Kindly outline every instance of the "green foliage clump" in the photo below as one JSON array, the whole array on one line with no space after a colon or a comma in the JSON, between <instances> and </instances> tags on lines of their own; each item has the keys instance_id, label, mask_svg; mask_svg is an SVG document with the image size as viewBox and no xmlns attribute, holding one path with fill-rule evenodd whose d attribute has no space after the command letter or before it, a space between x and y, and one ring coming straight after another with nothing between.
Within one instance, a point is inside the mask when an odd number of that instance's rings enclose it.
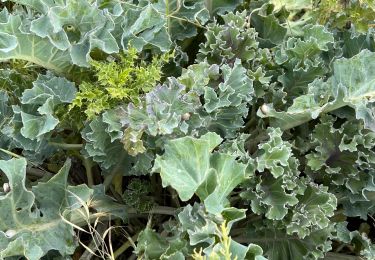
<instances>
[{"instance_id":1,"label":"green foliage clump","mask_svg":"<svg viewBox=\"0 0 375 260\"><path fill-rule=\"evenodd\" d=\"M90 82L84 82L79 86L79 90L75 98L70 107L70 109L78 108L85 113L88 119L93 119L95 116L108 109L113 108L122 103L129 102L138 103L139 96L148 92L159 82L162 77L162 68L169 60L174 55L168 53L153 57L151 63L143 60L135 48L130 48L124 53L119 55L119 60L114 59L110 61L92 61L91 64L95 74L94 80Z\"/></svg>"},{"instance_id":2,"label":"green foliage clump","mask_svg":"<svg viewBox=\"0 0 375 260\"><path fill-rule=\"evenodd\" d=\"M154 205L153 199L151 196L151 186L149 182L138 179L132 179L129 184L122 196L126 205L130 206L136 209L137 211L142 212L146 212L151 210Z\"/></svg>"},{"instance_id":3,"label":"green foliage clump","mask_svg":"<svg viewBox=\"0 0 375 260\"><path fill-rule=\"evenodd\" d=\"M147 0L130 1L103 0L11 0L4 3L0 12L0 218L0 259L125 259L164 260L168 259L231 260L306 260L360 258L375 260L374 229L375 203L375 4L372 0Z\"/></svg>"}]
</instances>

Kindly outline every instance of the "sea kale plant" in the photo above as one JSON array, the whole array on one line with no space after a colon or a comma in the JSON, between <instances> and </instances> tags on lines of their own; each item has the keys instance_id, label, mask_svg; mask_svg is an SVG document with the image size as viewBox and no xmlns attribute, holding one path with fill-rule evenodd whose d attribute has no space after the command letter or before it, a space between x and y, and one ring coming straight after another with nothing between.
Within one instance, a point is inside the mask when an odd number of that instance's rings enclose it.
<instances>
[{"instance_id":1,"label":"sea kale plant","mask_svg":"<svg viewBox=\"0 0 375 260\"><path fill-rule=\"evenodd\" d=\"M0 5L0 180L0 259L137 259L256 260L375 259L375 61L375 2L370 0L33 0L1 0Z\"/></svg>"}]
</instances>

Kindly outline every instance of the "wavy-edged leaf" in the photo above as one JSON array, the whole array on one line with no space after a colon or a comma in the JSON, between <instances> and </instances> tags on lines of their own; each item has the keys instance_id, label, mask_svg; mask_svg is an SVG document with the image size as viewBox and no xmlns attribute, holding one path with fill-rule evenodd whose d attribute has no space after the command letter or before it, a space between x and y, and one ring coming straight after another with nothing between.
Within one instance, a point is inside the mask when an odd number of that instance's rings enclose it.
<instances>
[{"instance_id":1,"label":"wavy-edged leaf","mask_svg":"<svg viewBox=\"0 0 375 260\"><path fill-rule=\"evenodd\" d=\"M309 185L305 190L303 195L297 196L299 203L293 208L292 217L290 221L287 225L287 234L297 234L299 238L304 238L309 235L316 230L323 230L327 228L331 223L329 218L333 216L335 212L337 205L337 200L334 194L327 192L329 187L319 186L313 186Z\"/></svg>"},{"instance_id":2,"label":"wavy-edged leaf","mask_svg":"<svg viewBox=\"0 0 375 260\"><path fill-rule=\"evenodd\" d=\"M200 45L200 49L196 59L201 62L206 61L210 64L219 64L217 65L232 63L237 59L241 60L245 64L254 61L257 56L258 42L256 41L257 33L253 28L246 26L246 12L229 13L221 16L224 20L224 24L222 25L217 22L212 23L207 26L207 30L205 34L206 41Z\"/></svg>"},{"instance_id":3,"label":"wavy-edged leaf","mask_svg":"<svg viewBox=\"0 0 375 260\"><path fill-rule=\"evenodd\" d=\"M183 201L189 200L196 193L204 203L210 213L220 213L228 204L227 197L231 191L251 174L251 170L247 165L237 162L234 157L227 154L212 153L213 149L221 143L222 139L216 133L207 133L198 139L190 137L185 137L169 141L165 146L165 153L161 156L157 156L153 170L153 172L160 172L164 187L171 185L176 190Z\"/></svg>"},{"instance_id":4,"label":"wavy-edged leaf","mask_svg":"<svg viewBox=\"0 0 375 260\"><path fill-rule=\"evenodd\" d=\"M209 17L209 13L205 5L205 0L160 0L153 5L158 12L160 12L165 20L165 25L171 37L172 41L179 40L183 40L187 38L191 38L197 34L197 27L204 25L208 21Z\"/></svg>"},{"instance_id":5,"label":"wavy-edged leaf","mask_svg":"<svg viewBox=\"0 0 375 260\"><path fill-rule=\"evenodd\" d=\"M278 230L277 228L270 226L266 226L247 230L249 231L243 233L245 240L249 243L254 243L260 245L264 251L264 255L271 260L300 259L313 259L315 260L320 259L325 256L323 255L331 249L331 243L328 238L332 237L333 227L331 226L325 229L316 231L312 233L307 237L303 239L299 239L298 237L286 235L285 230ZM270 222L268 225L272 225Z\"/></svg>"},{"instance_id":6,"label":"wavy-edged leaf","mask_svg":"<svg viewBox=\"0 0 375 260\"><path fill-rule=\"evenodd\" d=\"M347 227L348 223L347 221L343 221L345 222L341 222L336 225L336 237L338 240L350 245L354 246L355 250L355 254L356 253L362 256L366 259L370 259L375 258L375 246L365 233L361 233L357 230L353 231L349 231Z\"/></svg>"},{"instance_id":7,"label":"wavy-edged leaf","mask_svg":"<svg viewBox=\"0 0 375 260\"><path fill-rule=\"evenodd\" d=\"M170 78L168 83L161 86L157 86L154 90L146 94L145 99L137 106L129 103L128 107L120 111L121 119L123 126L131 129L137 132L140 131L144 131L148 134L153 136L171 134L175 131L187 132L188 126L183 118L183 114L188 114L194 112L197 106L200 106L199 98L193 93L186 93L184 86L179 83L176 79Z\"/></svg>"},{"instance_id":8,"label":"wavy-edged leaf","mask_svg":"<svg viewBox=\"0 0 375 260\"><path fill-rule=\"evenodd\" d=\"M35 63L42 67L55 71L61 74L68 73L72 68L71 56L70 58L69 52L61 50L52 45L47 38L42 38L33 33L31 33L27 27L30 22L26 19L26 14L9 14L5 7L0 13L0 30L2 37L2 42L6 42L7 46L0 50L0 61L15 59L20 59Z\"/></svg>"},{"instance_id":9,"label":"wavy-edged leaf","mask_svg":"<svg viewBox=\"0 0 375 260\"><path fill-rule=\"evenodd\" d=\"M40 140L43 135L53 130L58 125L59 121L54 115L54 110L57 105L72 102L76 94L76 90L74 83L70 82L64 78L56 77L49 73L45 75L40 74L35 82L33 82L33 88L25 90L22 95L21 100L21 104L32 106L36 105L37 109L26 109L26 111L21 111L20 113L23 125L20 131L24 137L33 140Z\"/></svg>"},{"instance_id":10,"label":"wavy-edged leaf","mask_svg":"<svg viewBox=\"0 0 375 260\"><path fill-rule=\"evenodd\" d=\"M216 14L222 14L222 13L234 11L239 5L243 3L243 0L206 0L205 3L206 8L208 9L211 15Z\"/></svg>"},{"instance_id":11,"label":"wavy-edged leaf","mask_svg":"<svg viewBox=\"0 0 375 260\"><path fill-rule=\"evenodd\" d=\"M2 210L0 214L1 221L0 230L0 253L1 257L17 256L23 255L30 259L39 259L50 250L58 250L62 256L73 254L76 244L74 237L73 227L62 219L62 212L68 205L66 201L67 193L66 187L67 183L67 179L70 163L66 163L56 176L45 183L40 183L33 187L31 191L25 188L26 168L26 160L22 159L14 159L7 161L0 161L0 168L8 178L11 191L7 194L1 196L0 203Z\"/></svg>"},{"instance_id":12,"label":"wavy-edged leaf","mask_svg":"<svg viewBox=\"0 0 375 260\"><path fill-rule=\"evenodd\" d=\"M82 137L86 142L82 152L85 157L90 157L101 166L104 171L107 171L116 169L124 175L139 175L148 174L152 166L151 162L153 161L155 154L148 152L142 154L138 154L134 157L129 155L129 153L124 149L124 145L121 141L123 134L121 127L120 120L116 111L112 110L109 110L102 115L95 118L90 122L88 122L82 131Z\"/></svg>"},{"instance_id":13,"label":"wavy-edged leaf","mask_svg":"<svg viewBox=\"0 0 375 260\"><path fill-rule=\"evenodd\" d=\"M225 259L222 253L225 247L225 243L229 243L229 250L233 259L253 259L264 260L262 256L263 252L261 248L255 244L251 244L247 246L242 245L234 240L233 239L224 241L223 237L228 236L233 224L246 217L245 210L241 210L234 208L226 208L221 215L217 214L215 215L207 213L203 205L196 203L192 206L188 204L178 215L179 222L181 226L181 229L187 232L189 237L190 245L196 249L202 248L204 253L210 259Z\"/></svg>"},{"instance_id":14,"label":"wavy-edged leaf","mask_svg":"<svg viewBox=\"0 0 375 260\"><path fill-rule=\"evenodd\" d=\"M375 133L363 128L363 124L357 120L348 121L344 123L339 127L335 126L335 118L328 116L323 116L320 123L316 125L311 136L313 150L306 155L307 163L307 171L314 179L318 178L333 191L340 194L340 201L344 206L347 216L359 216L367 220L367 214L374 207L369 194L375 190L375 176L373 171L375 154L373 148L375 141Z\"/></svg>"},{"instance_id":15,"label":"wavy-edged leaf","mask_svg":"<svg viewBox=\"0 0 375 260\"><path fill-rule=\"evenodd\" d=\"M278 112L272 108L272 105L268 105L268 110L265 114L259 110L258 115L262 117L269 117L272 125L280 128L284 130L289 129L307 122L318 117L320 114L329 112L345 106L351 107L355 110L357 118L364 121L365 127L375 131L375 124L373 106L375 99L375 88L373 83L375 73L375 64L374 62L375 54L367 50L363 50L358 54L349 59L343 58L336 60L333 65L333 75L325 82L318 79L311 83L307 94L298 97L294 100L293 105L284 112Z\"/></svg>"},{"instance_id":16,"label":"wavy-edged leaf","mask_svg":"<svg viewBox=\"0 0 375 260\"><path fill-rule=\"evenodd\" d=\"M288 161L292 155L291 144L282 140L281 135L283 134L279 128L268 128L267 132L270 138L270 140L266 142L259 145L259 149L260 153L258 157L256 158L257 162L257 170L263 173L265 169L268 169L275 178L277 178L284 174L284 170L283 166L288 166L289 162Z\"/></svg>"},{"instance_id":17,"label":"wavy-edged leaf","mask_svg":"<svg viewBox=\"0 0 375 260\"><path fill-rule=\"evenodd\" d=\"M158 49L163 52L169 51L172 43L166 27L166 20L162 13L157 10L157 7L149 3L143 7L139 6L135 8L127 8L122 15L121 20L121 44L125 50L129 44L138 50L154 48Z\"/></svg>"}]
</instances>

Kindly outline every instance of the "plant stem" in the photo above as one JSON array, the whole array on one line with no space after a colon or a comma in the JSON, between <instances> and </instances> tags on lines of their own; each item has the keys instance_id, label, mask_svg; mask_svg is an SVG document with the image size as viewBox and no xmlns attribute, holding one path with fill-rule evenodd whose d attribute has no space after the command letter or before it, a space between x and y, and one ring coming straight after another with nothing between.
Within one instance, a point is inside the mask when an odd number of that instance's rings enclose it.
<instances>
[{"instance_id":1,"label":"plant stem","mask_svg":"<svg viewBox=\"0 0 375 260\"><path fill-rule=\"evenodd\" d=\"M53 142L49 142L50 145L55 146L62 149L67 150L81 150L83 148L83 144L73 144L61 143Z\"/></svg>"},{"instance_id":2,"label":"plant stem","mask_svg":"<svg viewBox=\"0 0 375 260\"><path fill-rule=\"evenodd\" d=\"M134 242L137 238L139 234L139 232L130 238L128 238L126 242L122 244L122 246L117 249L114 253L114 257L115 259L117 258L123 253L131 246L135 243Z\"/></svg>"},{"instance_id":3,"label":"plant stem","mask_svg":"<svg viewBox=\"0 0 375 260\"><path fill-rule=\"evenodd\" d=\"M364 258L357 256L348 255L344 254L330 252L328 253L327 253L324 259L325 260L364 260Z\"/></svg>"},{"instance_id":4,"label":"plant stem","mask_svg":"<svg viewBox=\"0 0 375 260\"><path fill-rule=\"evenodd\" d=\"M122 184L123 178L122 174L116 174L112 180L112 182L114 186L115 191L119 194L121 195L123 193L122 188Z\"/></svg>"},{"instance_id":5,"label":"plant stem","mask_svg":"<svg viewBox=\"0 0 375 260\"><path fill-rule=\"evenodd\" d=\"M172 189L174 188L168 187L168 191L170 192L172 201L172 204L175 204L172 206L179 207L177 208L181 207L180 203L179 202L179 198L177 193L176 190Z\"/></svg>"},{"instance_id":6,"label":"plant stem","mask_svg":"<svg viewBox=\"0 0 375 260\"><path fill-rule=\"evenodd\" d=\"M83 158L83 164L86 170L87 182L89 187L90 187L94 186L94 182L92 170L92 160L88 158Z\"/></svg>"},{"instance_id":7,"label":"plant stem","mask_svg":"<svg viewBox=\"0 0 375 260\"><path fill-rule=\"evenodd\" d=\"M174 216L177 209L171 207L159 206L155 207L149 211L140 213L134 209L121 204L111 206L113 207L106 212L100 212L91 214L88 218L84 218L78 209L72 212L71 215L70 221L74 224L78 226L84 226L90 223L94 223L99 217L102 221L109 220L113 220L119 218L118 216L111 215L111 211L117 211L115 210L125 209L127 213L127 218L136 218L142 215L147 216L151 214L166 215Z\"/></svg>"},{"instance_id":8,"label":"plant stem","mask_svg":"<svg viewBox=\"0 0 375 260\"><path fill-rule=\"evenodd\" d=\"M214 0L205 0L205 6L208 11L210 15L211 17L212 15L212 1Z\"/></svg>"},{"instance_id":9,"label":"plant stem","mask_svg":"<svg viewBox=\"0 0 375 260\"><path fill-rule=\"evenodd\" d=\"M167 28L169 35L170 33L170 25L169 10L169 0L165 0L166 10L167 27Z\"/></svg>"},{"instance_id":10,"label":"plant stem","mask_svg":"<svg viewBox=\"0 0 375 260\"><path fill-rule=\"evenodd\" d=\"M7 150L0 148L0 152L1 151L4 153L16 158L24 158L24 157L19 155Z\"/></svg>"},{"instance_id":11,"label":"plant stem","mask_svg":"<svg viewBox=\"0 0 375 260\"><path fill-rule=\"evenodd\" d=\"M110 172L110 174L106 176L104 181L103 184L105 188L105 190L107 190L116 174L118 174L120 170L122 165L121 163L125 157L125 153L124 152L121 156L119 161L120 163L116 165L114 169Z\"/></svg>"},{"instance_id":12,"label":"plant stem","mask_svg":"<svg viewBox=\"0 0 375 260\"><path fill-rule=\"evenodd\" d=\"M27 167L26 172L26 173L36 177L40 177L39 178L48 176L49 177L53 176L54 175L50 172L44 170L40 170L35 168L29 167Z\"/></svg>"}]
</instances>

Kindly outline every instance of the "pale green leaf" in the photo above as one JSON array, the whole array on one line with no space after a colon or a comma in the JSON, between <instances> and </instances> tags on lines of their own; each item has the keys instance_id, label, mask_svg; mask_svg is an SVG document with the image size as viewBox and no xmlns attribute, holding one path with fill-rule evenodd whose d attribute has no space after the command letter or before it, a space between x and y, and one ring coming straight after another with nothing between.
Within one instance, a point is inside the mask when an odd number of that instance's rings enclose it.
<instances>
[{"instance_id":1,"label":"pale green leaf","mask_svg":"<svg viewBox=\"0 0 375 260\"><path fill-rule=\"evenodd\" d=\"M279 128L268 128L267 132L270 138L270 140L266 142L261 144L258 146L260 155L256 158L257 162L257 171L264 172L267 168L275 178L277 178L284 174L284 167L289 165L288 159L292 156L291 144L282 140L281 135L283 134Z\"/></svg>"},{"instance_id":2,"label":"pale green leaf","mask_svg":"<svg viewBox=\"0 0 375 260\"><path fill-rule=\"evenodd\" d=\"M0 60L19 59L35 63L45 68L50 69L62 74L68 72L72 68L71 63L71 59L68 52L60 50L51 44L47 38L42 38L34 34L25 32L25 30L20 28L25 27L25 23L29 22L20 14L9 14L5 7L0 13L0 30L2 37L2 42L6 42L7 46L0 49Z\"/></svg>"},{"instance_id":3,"label":"pale green leaf","mask_svg":"<svg viewBox=\"0 0 375 260\"><path fill-rule=\"evenodd\" d=\"M189 200L196 193L205 204L209 212L214 213L221 213L228 204L227 197L233 189L250 175L251 171L247 165L237 162L234 157L227 154L212 153L213 149L219 145L222 140L217 134L211 133L207 133L198 139L190 137L185 137L169 141L165 147L165 153L161 156L157 156L153 170L160 173L164 187L171 185L176 190L183 201Z\"/></svg>"},{"instance_id":4,"label":"pale green leaf","mask_svg":"<svg viewBox=\"0 0 375 260\"><path fill-rule=\"evenodd\" d=\"M289 129L307 122L318 117L321 114L336 110L347 105L355 110L357 118L363 120L366 128L375 130L375 125L373 107L375 89L373 84L374 78L375 65L374 60L375 54L367 50L363 50L358 54L349 59L343 58L336 60L333 65L333 76L329 78L325 83L320 80L314 81L310 86L307 94L298 97L294 100L293 105L284 112L278 112L273 109L271 105L268 105L268 112L264 113L259 110L258 115L262 117L270 117L272 126L277 126L284 130Z\"/></svg>"},{"instance_id":5,"label":"pale green leaf","mask_svg":"<svg viewBox=\"0 0 375 260\"><path fill-rule=\"evenodd\" d=\"M67 190L66 192L67 179L70 163L66 163L56 176L45 183L40 183L33 187L31 191L25 188L26 166L26 160L22 159L14 159L7 161L0 161L0 168L8 178L11 191L7 194L1 196L0 201L1 208L3 209L0 215L1 220L0 231L0 257L17 256L23 255L30 259L35 260L39 259L50 250L58 250L63 256L73 254L76 245L72 226L63 221L61 213L67 205L66 202Z\"/></svg>"},{"instance_id":6,"label":"pale green leaf","mask_svg":"<svg viewBox=\"0 0 375 260\"><path fill-rule=\"evenodd\" d=\"M165 21L165 26L167 27L168 33L173 41L178 40L183 40L195 36L197 33L197 27L204 25L208 21L209 17L209 13L205 5L205 0L159 0L154 5L155 9L162 14Z\"/></svg>"},{"instance_id":7,"label":"pale green leaf","mask_svg":"<svg viewBox=\"0 0 375 260\"><path fill-rule=\"evenodd\" d=\"M314 232L304 239L298 239L298 237L286 235L284 230L279 230L268 223L269 227L261 227L258 229L251 229L244 233L243 237L247 237L246 241L249 243L254 243L260 245L264 251L264 255L271 260L300 259L313 259L315 260L323 258L325 253L331 249L331 243L328 239L332 236L333 227L331 226L328 228Z\"/></svg>"}]
</instances>

